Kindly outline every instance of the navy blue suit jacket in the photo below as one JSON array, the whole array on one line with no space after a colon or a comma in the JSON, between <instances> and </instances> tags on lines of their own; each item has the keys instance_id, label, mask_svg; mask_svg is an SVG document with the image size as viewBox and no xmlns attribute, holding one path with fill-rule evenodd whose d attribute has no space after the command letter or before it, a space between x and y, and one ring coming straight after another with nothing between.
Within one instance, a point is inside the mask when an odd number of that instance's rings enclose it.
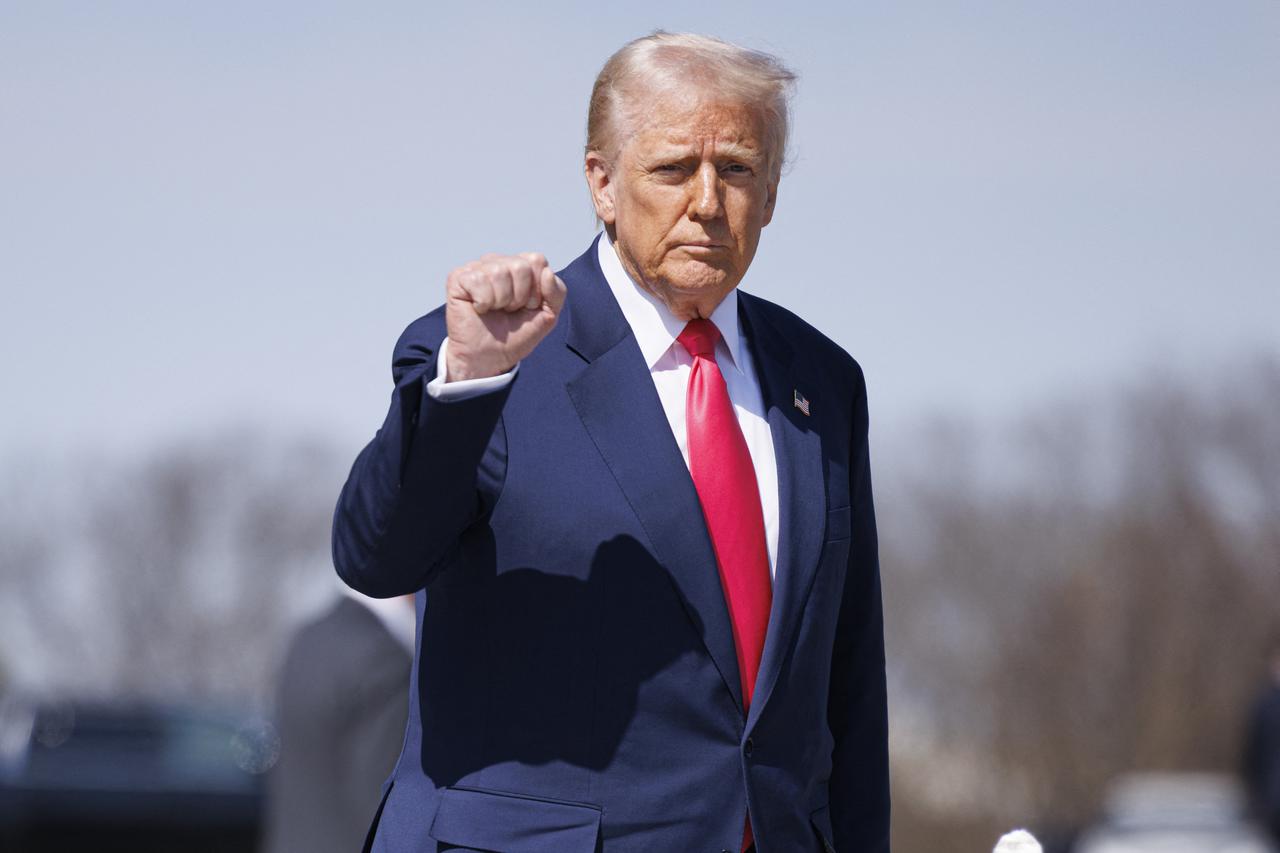
<instances>
[{"instance_id":1,"label":"navy blue suit jacket","mask_svg":"<svg viewBox=\"0 0 1280 853\"><path fill-rule=\"evenodd\" d=\"M640 350L601 273L594 246L560 273L569 291L557 328L525 359L507 390L447 404L424 393L446 328L442 309L413 322L396 345L393 370L396 385L384 425L356 460L335 512L333 547L337 571L350 586L375 597L418 592L418 644L405 745L370 833L370 849L392 853L462 849L527 853L738 851L748 806L759 853L888 851L887 732L881 600L868 456L865 386L859 367L844 351L786 310L743 292L739 312L761 382L778 463L780 534L772 610L755 696L745 716L728 611L698 499ZM794 405L797 392L811 404L809 416Z\"/></svg>"}]
</instances>

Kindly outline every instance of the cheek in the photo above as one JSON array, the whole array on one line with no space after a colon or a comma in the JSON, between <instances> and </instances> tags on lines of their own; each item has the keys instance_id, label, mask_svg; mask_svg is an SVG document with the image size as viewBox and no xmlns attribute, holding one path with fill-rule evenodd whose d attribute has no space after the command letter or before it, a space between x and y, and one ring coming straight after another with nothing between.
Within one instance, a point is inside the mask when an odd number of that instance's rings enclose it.
<instances>
[{"instance_id":1,"label":"cheek","mask_svg":"<svg viewBox=\"0 0 1280 853\"><path fill-rule=\"evenodd\" d=\"M665 252L665 243L679 221L680 216L671 214L669 205L649 203L637 207L634 211L635 218L632 224L633 233L643 245L647 253L652 253L656 258Z\"/></svg>"},{"instance_id":2,"label":"cheek","mask_svg":"<svg viewBox=\"0 0 1280 853\"><path fill-rule=\"evenodd\" d=\"M767 196L753 193L740 198L730 207L729 218L736 236L741 240L751 240L758 239L760 229L766 224L767 212Z\"/></svg>"}]
</instances>

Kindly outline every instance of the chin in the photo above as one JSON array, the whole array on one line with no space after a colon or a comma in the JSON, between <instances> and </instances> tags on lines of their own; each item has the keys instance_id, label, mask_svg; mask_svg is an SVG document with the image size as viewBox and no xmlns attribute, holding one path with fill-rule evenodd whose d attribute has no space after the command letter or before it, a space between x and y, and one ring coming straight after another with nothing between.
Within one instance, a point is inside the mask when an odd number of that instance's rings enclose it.
<instances>
[{"instance_id":1,"label":"chin","mask_svg":"<svg viewBox=\"0 0 1280 853\"><path fill-rule=\"evenodd\" d=\"M732 287L730 283L733 279L730 272L718 267L695 261L690 261L679 264L664 277L672 289L689 295L718 291L726 291Z\"/></svg>"}]
</instances>

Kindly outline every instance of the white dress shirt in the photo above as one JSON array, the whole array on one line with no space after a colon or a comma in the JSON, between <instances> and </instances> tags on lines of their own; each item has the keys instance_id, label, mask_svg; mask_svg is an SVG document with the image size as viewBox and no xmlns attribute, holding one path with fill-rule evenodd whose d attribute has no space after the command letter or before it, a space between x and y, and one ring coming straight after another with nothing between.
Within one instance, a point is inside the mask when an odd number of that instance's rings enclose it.
<instances>
[{"instance_id":1,"label":"white dress shirt","mask_svg":"<svg viewBox=\"0 0 1280 853\"><path fill-rule=\"evenodd\" d=\"M661 301L637 285L625 271L606 233L598 242L598 258L603 274L635 337L655 385L659 399L687 467L689 462L686 423L686 394L693 359L677 340L686 323L673 315ZM755 469L763 517L771 578L776 572L779 519L779 504L776 459L759 380L739 322L737 291L730 291L709 317L722 334L714 352ZM505 387L514 377L519 367L498 377L446 382L447 338L437 357L437 375L426 385L429 395L444 402L465 399Z\"/></svg>"}]
</instances>

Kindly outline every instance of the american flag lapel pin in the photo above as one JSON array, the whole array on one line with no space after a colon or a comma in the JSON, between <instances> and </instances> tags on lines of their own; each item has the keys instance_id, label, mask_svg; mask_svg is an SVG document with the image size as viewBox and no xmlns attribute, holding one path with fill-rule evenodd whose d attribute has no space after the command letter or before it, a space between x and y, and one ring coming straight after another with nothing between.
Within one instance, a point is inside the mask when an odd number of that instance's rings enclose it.
<instances>
[{"instance_id":1,"label":"american flag lapel pin","mask_svg":"<svg viewBox=\"0 0 1280 853\"><path fill-rule=\"evenodd\" d=\"M795 408L800 410L806 416L810 416L810 402L797 390L793 390L793 401Z\"/></svg>"}]
</instances>

